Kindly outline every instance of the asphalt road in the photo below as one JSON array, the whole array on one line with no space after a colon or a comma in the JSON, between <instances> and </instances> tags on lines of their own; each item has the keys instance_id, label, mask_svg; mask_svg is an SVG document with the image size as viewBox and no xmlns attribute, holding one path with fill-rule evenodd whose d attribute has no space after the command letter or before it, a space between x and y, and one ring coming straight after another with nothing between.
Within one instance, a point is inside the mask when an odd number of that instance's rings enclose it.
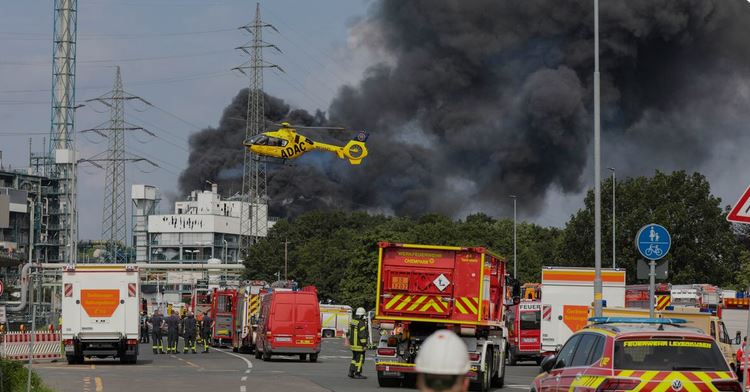
<instances>
[{"instance_id":1,"label":"asphalt road","mask_svg":"<svg viewBox=\"0 0 750 392\"><path fill-rule=\"evenodd\" d=\"M88 360L82 365L68 365L65 361L35 364L34 368L48 386L59 392L73 392L134 391L138 392L193 391L213 392L224 391L247 392L254 391L406 391L410 389L382 389L378 387L373 358L368 356L363 373L369 378L365 380L356 380L346 377L351 355L339 339L329 339L324 341L322 350L317 363L304 362L295 357L274 357L268 362L255 359L253 355L232 353L231 350L211 349L209 353L153 355L149 345L142 345L138 361L136 365L122 365L118 361L99 359ZM532 378L536 375L538 367L531 363L527 365L509 367L504 390L511 391L527 390Z\"/></svg>"}]
</instances>

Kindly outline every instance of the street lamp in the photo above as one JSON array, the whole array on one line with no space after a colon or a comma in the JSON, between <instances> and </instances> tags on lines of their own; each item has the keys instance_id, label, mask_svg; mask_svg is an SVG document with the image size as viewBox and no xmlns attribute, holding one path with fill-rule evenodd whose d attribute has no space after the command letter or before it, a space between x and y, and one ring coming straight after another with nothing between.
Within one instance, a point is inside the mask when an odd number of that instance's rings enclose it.
<instances>
[{"instance_id":1,"label":"street lamp","mask_svg":"<svg viewBox=\"0 0 750 392\"><path fill-rule=\"evenodd\" d=\"M514 259L513 270L513 278L517 280L517 207L517 195L509 195L509 197L513 199L513 214L514 218L513 223L513 255Z\"/></svg>"},{"instance_id":2,"label":"street lamp","mask_svg":"<svg viewBox=\"0 0 750 392\"><path fill-rule=\"evenodd\" d=\"M612 172L612 268L615 269L616 267L616 171L614 167L607 168Z\"/></svg>"},{"instance_id":3,"label":"street lamp","mask_svg":"<svg viewBox=\"0 0 750 392\"><path fill-rule=\"evenodd\" d=\"M594 290L594 317L601 317L602 313L602 288L601 265L601 162L600 107L600 84L599 61L599 0L594 0L594 34L595 36L594 49L595 54L594 85L594 156L595 166L594 170L595 184L594 188L595 204L595 265Z\"/></svg>"}]
</instances>

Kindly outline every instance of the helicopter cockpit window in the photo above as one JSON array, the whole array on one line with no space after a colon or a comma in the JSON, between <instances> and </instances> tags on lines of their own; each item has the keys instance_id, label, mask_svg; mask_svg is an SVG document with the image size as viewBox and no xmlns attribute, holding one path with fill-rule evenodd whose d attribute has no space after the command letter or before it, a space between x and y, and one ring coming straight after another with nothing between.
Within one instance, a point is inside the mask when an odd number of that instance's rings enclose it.
<instances>
[{"instance_id":1,"label":"helicopter cockpit window","mask_svg":"<svg viewBox=\"0 0 750 392\"><path fill-rule=\"evenodd\" d=\"M268 146L285 147L287 144L287 140L272 137L268 137Z\"/></svg>"},{"instance_id":2,"label":"helicopter cockpit window","mask_svg":"<svg viewBox=\"0 0 750 392\"><path fill-rule=\"evenodd\" d=\"M250 144L259 145L267 145L268 143L268 137L262 134L260 134L250 139Z\"/></svg>"}]
</instances>

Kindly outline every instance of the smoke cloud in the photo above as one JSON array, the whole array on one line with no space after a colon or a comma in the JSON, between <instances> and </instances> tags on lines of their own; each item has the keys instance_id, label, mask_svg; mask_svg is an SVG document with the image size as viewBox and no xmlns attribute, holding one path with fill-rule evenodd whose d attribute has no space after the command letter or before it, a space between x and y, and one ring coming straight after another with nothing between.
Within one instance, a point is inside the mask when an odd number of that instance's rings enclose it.
<instances>
[{"instance_id":1,"label":"smoke cloud","mask_svg":"<svg viewBox=\"0 0 750 392\"><path fill-rule=\"evenodd\" d=\"M369 155L358 168L329 156L308 154L295 166L271 167L268 187L274 214L283 216L320 208L348 208L407 215L437 212L459 217L476 210L498 215L507 209L509 193L521 196L528 214L538 210L547 191L578 192L590 181L583 176L589 163L593 125L593 1L536 0L411 0L379 0L350 31L372 53L384 53L384 62L371 65L358 85L342 87L328 110L330 123L370 131ZM626 175L647 174L656 169L698 169L712 159L716 145L739 138L748 119L750 56L750 7L745 0L632 0L600 2L602 111L605 159ZM225 112L218 128L204 130L191 138L190 165L179 179L183 193L199 187L205 178L220 181L226 192L239 190L247 92L242 90ZM307 125L326 124L325 116L292 109L278 98L266 97L266 118Z\"/></svg>"}]
</instances>

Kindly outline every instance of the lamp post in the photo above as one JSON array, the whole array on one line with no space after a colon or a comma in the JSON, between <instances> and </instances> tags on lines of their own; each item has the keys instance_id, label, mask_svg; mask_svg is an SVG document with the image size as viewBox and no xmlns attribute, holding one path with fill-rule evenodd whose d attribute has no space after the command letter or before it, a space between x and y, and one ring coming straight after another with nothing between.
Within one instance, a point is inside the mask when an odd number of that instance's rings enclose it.
<instances>
[{"instance_id":1,"label":"lamp post","mask_svg":"<svg viewBox=\"0 0 750 392\"><path fill-rule=\"evenodd\" d=\"M513 214L514 218L513 223L513 255L514 259L513 270L513 279L517 279L517 195L509 195L509 197L513 199Z\"/></svg>"},{"instance_id":2,"label":"lamp post","mask_svg":"<svg viewBox=\"0 0 750 392\"><path fill-rule=\"evenodd\" d=\"M285 238L284 247L284 271L285 281L288 281L288 244L290 243L287 238L286 240Z\"/></svg>"},{"instance_id":3,"label":"lamp post","mask_svg":"<svg viewBox=\"0 0 750 392\"><path fill-rule=\"evenodd\" d=\"M594 188L595 204L595 266L594 289L594 317L601 317L602 313L602 292L601 261L601 152L600 129L600 84L599 61L599 0L594 0L594 53L595 57L594 82L594 154L595 167L594 169L595 184Z\"/></svg>"},{"instance_id":4,"label":"lamp post","mask_svg":"<svg viewBox=\"0 0 750 392\"><path fill-rule=\"evenodd\" d=\"M612 268L615 269L616 267L616 171L614 167L607 168L612 172Z\"/></svg>"}]
</instances>

